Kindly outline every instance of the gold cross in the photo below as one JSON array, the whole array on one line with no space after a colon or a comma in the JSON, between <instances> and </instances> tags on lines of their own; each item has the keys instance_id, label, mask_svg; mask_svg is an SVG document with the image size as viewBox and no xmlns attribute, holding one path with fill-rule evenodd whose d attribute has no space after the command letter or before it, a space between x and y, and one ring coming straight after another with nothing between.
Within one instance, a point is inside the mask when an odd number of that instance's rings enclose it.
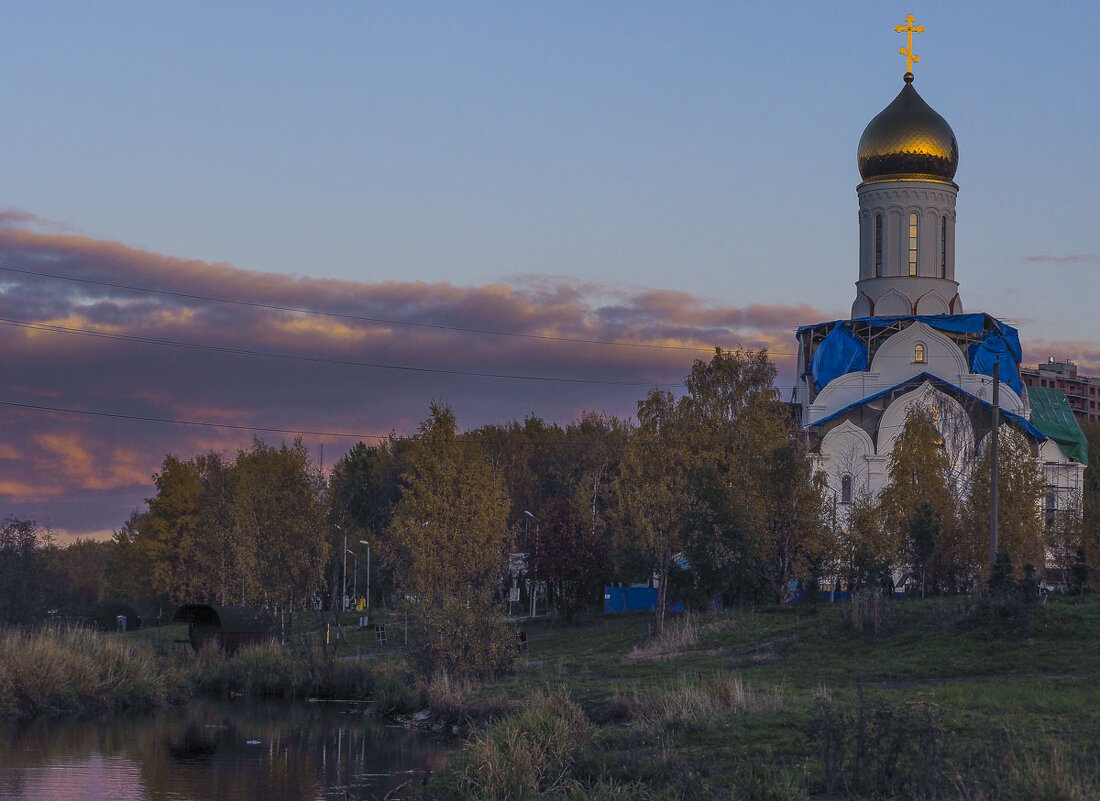
<instances>
[{"instance_id":1,"label":"gold cross","mask_svg":"<svg viewBox=\"0 0 1100 801\"><path fill-rule=\"evenodd\" d=\"M912 69L912 64L920 61L919 56L912 53L912 47L913 33L924 33L924 26L913 26L914 16L911 14L906 17L906 25L897 25L894 30L898 33L907 32L907 44L905 48L899 49L899 53L907 58L907 73L911 73Z\"/></svg>"}]
</instances>

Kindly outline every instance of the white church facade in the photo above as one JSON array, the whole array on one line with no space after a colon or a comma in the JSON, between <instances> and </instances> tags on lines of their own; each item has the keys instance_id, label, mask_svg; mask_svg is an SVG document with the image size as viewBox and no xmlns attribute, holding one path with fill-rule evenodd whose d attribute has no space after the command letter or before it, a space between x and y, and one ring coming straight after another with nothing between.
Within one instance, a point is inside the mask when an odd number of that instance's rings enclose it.
<instances>
[{"instance_id":1,"label":"white church facade","mask_svg":"<svg viewBox=\"0 0 1100 801\"><path fill-rule=\"evenodd\" d=\"M859 258L856 294L849 318L799 327L795 402L843 519L845 504L862 495L876 498L888 481L889 457L912 403L930 410L950 458L953 473L965 482L992 431L993 367L998 364L1000 379L998 398L1003 423L1015 426L1029 436L1047 482L1047 512L1079 503L1086 457L1083 435L1060 392L1025 387L1020 378L1021 347L1016 329L985 313L965 313L956 278L955 242L958 148L952 128L916 93L911 72L905 73L903 90L865 129L858 147Z\"/></svg>"}]
</instances>

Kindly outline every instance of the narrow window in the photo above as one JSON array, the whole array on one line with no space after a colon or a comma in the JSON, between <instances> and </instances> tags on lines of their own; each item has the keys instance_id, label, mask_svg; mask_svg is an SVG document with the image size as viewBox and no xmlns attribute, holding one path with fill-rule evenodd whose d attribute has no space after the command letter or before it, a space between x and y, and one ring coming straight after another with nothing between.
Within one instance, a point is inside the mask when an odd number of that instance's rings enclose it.
<instances>
[{"instance_id":1,"label":"narrow window","mask_svg":"<svg viewBox=\"0 0 1100 801\"><path fill-rule=\"evenodd\" d=\"M941 278L946 278L946 268L947 222L946 215L941 220Z\"/></svg>"},{"instance_id":2,"label":"narrow window","mask_svg":"<svg viewBox=\"0 0 1100 801\"><path fill-rule=\"evenodd\" d=\"M1046 495L1045 514L1045 522L1047 528L1053 528L1056 522L1057 510L1057 504L1056 493L1053 491L1048 491Z\"/></svg>"},{"instance_id":3,"label":"narrow window","mask_svg":"<svg viewBox=\"0 0 1100 801\"><path fill-rule=\"evenodd\" d=\"M917 238L918 226L916 213L910 213L909 218L909 248L908 252L909 262L909 276L917 276Z\"/></svg>"},{"instance_id":4,"label":"narrow window","mask_svg":"<svg viewBox=\"0 0 1100 801\"><path fill-rule=\"evenodd\" d=\"M923 343L916 343L914 349L914 363L919 363L921 364L926 363L925 346Z\"/></svg>"},{"instance_id":5,"label":"narrow window","mask_svg":"<svg viewBox=\"0 0 1100 801\"><path fill-rule=\"evenodd\" d=\"M842 478L841 495L841 503L847 504L852 502L852 478L850 474L844 474Z\"/></svg>"},{"instance_id":6,"label":"narrow window","mask_svg":"<svg viewBox=\"0 0 1100 801\"><path fill-rule=\"evenodd\" d=\"M881 214L876 214L875 219L875 277L882 277L883 232L883 222Z\"/></svg>"}]
</instances>

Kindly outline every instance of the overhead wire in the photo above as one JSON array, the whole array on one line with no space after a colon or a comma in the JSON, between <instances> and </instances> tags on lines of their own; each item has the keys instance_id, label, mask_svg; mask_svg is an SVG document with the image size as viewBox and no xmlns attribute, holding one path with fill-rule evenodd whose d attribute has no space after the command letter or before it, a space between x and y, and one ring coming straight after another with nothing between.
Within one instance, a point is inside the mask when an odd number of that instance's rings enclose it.
<instances>
[{"instance_id":1,"label":"overhead wire","mask_svg":"<svg viewBox=\"0 0 1100 801\"><path fill-rule=\"evenodd\" d=\"M413 327L482 335L519 338L567 343L647 349L712 352L713 346L668 345L664 344L593 339L477 328L375 317L254 301L235 299L150 287L144 287L108 281L36 271L0 264L1 271L57 280L82 283L136 292L141 292L204 302L237 305L299 314L365 322L378 325Z\"/></svg>"},{"instance_id":2,"label":"overhead wire","mask_svg":"<svg viewBox=\"0 0 1100 801\"><path fill-rule=\"evenodd\" d=\"M668 382L623 381L603 379L481 372L394 364L375 363L300 354L272 352L218 345L164 339L75 328L55 324L37 323L9 318L0 318L0 324L60 334L74 335L152 345L207 351L245 356L298 361L373 369L527 381L539 381L584 384L634 386L683 387L683 382Z\"/></svg>"}]
</instances>

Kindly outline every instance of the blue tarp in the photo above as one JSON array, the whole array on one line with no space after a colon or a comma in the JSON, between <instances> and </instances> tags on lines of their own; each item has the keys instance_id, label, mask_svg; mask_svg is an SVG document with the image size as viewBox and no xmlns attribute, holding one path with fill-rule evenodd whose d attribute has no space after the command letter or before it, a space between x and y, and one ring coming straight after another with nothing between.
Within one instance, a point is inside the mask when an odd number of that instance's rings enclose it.
<instances>
[{"instance_id":1,"label":"blue tarp","mask_svg":"<svg viewBox=\"0 0 1100 801\"><path fill-rule=\"evenodd\" d=\"M866 371L868 367L867 358L867 347L856 338L842 321L837 321L831 331L813 352L809 368L809 375L813 378L815 391L819 391L834 379L847 373Z\"/></svg>"},{"instance_id":2,"label":"blue tarp","mask_svg":"<svg viewBox=\"0 0 1100 801\"><path fill-rule=\"evenodd\" d=\"M856 323L884 327L903 321L919 321L939 330L957 333L986 333L981 342L972 344L968 353L970 371L991 376L994 362L1001 363L1001 381L1020 395L1022 391L1018 368L1022 353L1017 329L983 313L952 315L913 315L855 318L850 321L836 321L799 327L798 333L832 324L833 328L814 351L809 367L809 375L814 383L815 390L819 391L835 378L848 372L866 370L867 358L866 349L851 332L850 325ZM858 356L851 343L863 349L863 367L858 367Z\"/></svg>"},{"instance_id":3,"label":"blue tarp","mask_svg":"<svg viewBox=\"0 0 1100 801\"><path fill-rule=\"evenodd\" d=\"M927 380L955 391L978 403L987 408L992 408L992 404L943 379L926 372L922 372L918 375L852 403L825 417L809 425L808 427L818 426L843 416L850 410L892 393L909 384ZM1001 408L1000 415L1007 421L1013 423L1038 440L1043 441L1049 438L1030 422L1021 416Z\"/></svg>"},{"instance_id":4,"label":"blue tarp","mask_svg":"<svg viewBox=\"0 0 1100 801\"><path fill-rule=\"evenodd\" d=\"M970 345L968 353L971 372L992 376L996 363L1000 365L999 377L1001 382L1013 389L1018 395L1022 395L1022 382L1018 373L1019 351L1019 342L1017 338L1014 351L1011 343L998 330L990 330L981 341Z\"/></svg>"}]
</instances>

